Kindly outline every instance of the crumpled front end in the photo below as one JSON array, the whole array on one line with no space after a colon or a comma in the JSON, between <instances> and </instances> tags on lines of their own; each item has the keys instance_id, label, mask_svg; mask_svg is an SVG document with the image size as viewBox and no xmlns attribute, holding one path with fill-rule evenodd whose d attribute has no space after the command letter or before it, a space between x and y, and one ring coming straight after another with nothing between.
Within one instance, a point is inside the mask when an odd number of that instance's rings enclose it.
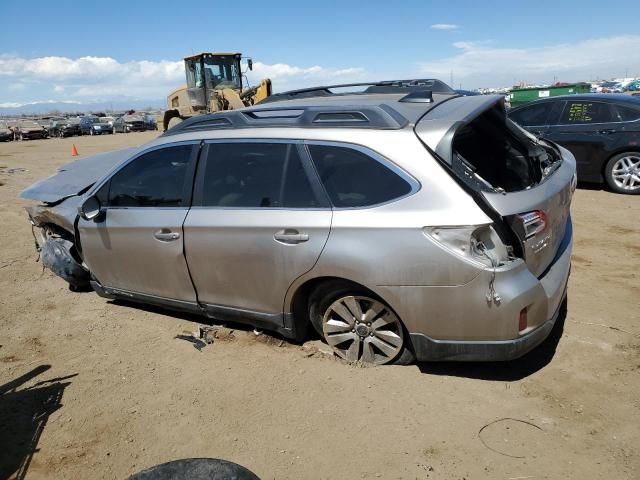
<instances>
[{"instance_id":1,"label":"crumpled front end","mask_svg":"<svg viewBox=\"0 0 640 480\"><path fill-rule=\"evenodd\" d=\"M74 223L77 217L77 209L82 199L76 196L68 199L55 206L35 205L26 208L32 225L36 249L43 265L68 283L72 289L83 289L89 287L90 273L84 266L79 250L76 248Z\"/></svg>"}]
</instances>

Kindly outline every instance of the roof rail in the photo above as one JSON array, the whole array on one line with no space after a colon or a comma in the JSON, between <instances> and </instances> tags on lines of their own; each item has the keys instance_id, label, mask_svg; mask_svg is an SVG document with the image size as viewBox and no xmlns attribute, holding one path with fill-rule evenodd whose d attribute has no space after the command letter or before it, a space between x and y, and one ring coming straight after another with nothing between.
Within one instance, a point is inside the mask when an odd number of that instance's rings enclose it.
<instances>
[{"instance_id":1,"label":"roof rail","mask_svg":"<svg viewBox=\"0 0 640 480\"><path fill-rule=\"evenodd\" d=\"M454 90L442 81L435 79L407 79L405 80L396 80L373 82L342 84L314 87L277 93L270 96L260 102L260 105L279 101L313 97L322 97L338 95L371 94L386 94L409 93L419 91L429 90L434 93L455 94ZM355 92L353 91L337 92L331 91L341 89L345 90L354 88L355 87L368 87L360 91Z\"/></svg>"},{"instance_id":2,"label":"roof rail","mask_svg":"<svg viewBox=\"0 0 640 480\"><path fill-rule=\"evenodd\" d=\"M291 127L314 128L344 127L386 129L401 129L409 123L407 119L397 111L389 106L384 104L380 105L337 106L333 105L321 106L298 106L292 107L254 108L226 111L194 116L178 124L165 132L162 136L169 136L193 131L212 130L231 128L256 128Z\"/></svg>"}]
</instances>

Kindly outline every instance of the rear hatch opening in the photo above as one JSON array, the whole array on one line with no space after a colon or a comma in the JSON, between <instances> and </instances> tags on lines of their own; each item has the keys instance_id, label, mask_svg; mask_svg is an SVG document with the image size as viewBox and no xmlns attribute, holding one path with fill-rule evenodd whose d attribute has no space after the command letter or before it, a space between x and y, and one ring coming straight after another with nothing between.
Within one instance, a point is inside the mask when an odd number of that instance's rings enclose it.
<instances>
[{"instance_id":1,"label":"rear hatch opening","mask_svg":"<svg viewBox=\"0 0 640 480\"><path fill-rule=\"evenodd\" d=\"M567 230L575 163L564 161L562 152L556 145L539 139L525 131L507 118L503 100L497 97L488 96L484 98L469 97L448 101L427 113L416 126L416 133L431 152L492 219L496 231L502 241L512 254L524 260L533 275L540 277L553 262ZM444 132L441 136L433 135L436 130ZM444 105L445 111L437 113ZM446 108L452 113L447 115Z\"/></svg>"},{"instance_id":2,"label":"rear hatch opening","mask_svg":"<svg viewBox=\"0 0 640 480\"><path fill-rule=\"evenodd\" d=\"M495 105L481 114L472 121L456 131L452 147L454 165L466 176L475 189L504 193L528 189L538 184L552 171L552 167L561 160L560 152L551 145L539 141L507 118L504 108L499 105Z\"/></svg>"}]
</instances>

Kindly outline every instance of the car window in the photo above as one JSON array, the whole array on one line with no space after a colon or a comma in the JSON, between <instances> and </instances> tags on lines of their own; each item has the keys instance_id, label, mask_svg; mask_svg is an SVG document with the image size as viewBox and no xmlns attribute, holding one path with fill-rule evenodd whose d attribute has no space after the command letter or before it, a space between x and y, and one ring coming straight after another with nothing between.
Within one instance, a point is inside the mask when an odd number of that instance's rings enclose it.
<instances>
[{"instance_id":1,"label":"car window","mask_svg":"<svg viewBox=\"0 0 640 480\"><path fill-rule=\"evenodd\" d=\"M122 168L111 178L108 199L108 205L114 207L174 207L187 206L190 202L185 197L185 182L188 170L192 145L179 145L155 150L138 157Z\"/></svg>"},{"instance_id":2,"label":"car window","mask_svg":"<svg viewBox=\"0 0 640 480\"><path fill-rule=\"evenodd\" d=\"M309 150L316 168L323 184L334 206L344 208L369 206L387 202L405 195L411 192L412 188L411 184L395 172L371 156L353 148L338 146L316 145L309 145Z\"/></svg>"},{"instance_id":3,"label":"car window","mask_svg":"<svg viewBox=\"0 0 640 480\"><path fill-rule=\"evenodd\" d=\"M535 104L521 108L509 114L510 119L523 126L542 126L546 125L549 114L550 111L555 102L542 102L544 103Z\"/></svg>"},{"instance_id":4,"label":"car window","mask_svg":"<svg viewBox=\"0 0 640 480\"><path fill-rule=\"evenodd\" d=\"M602 123L609 123L617 121L614 115L610 104L606 103L587 101L568 101L560 120L560 124L579 124Z\"/></svg>"},{"instance_id":5,"label":"car window","mask_svg":"<svg viewBox=\"0 0 640 480\"><path fill-rule=\"evenodd\" d=\"M280 208L313 208L321 206L314 193L304 167L296 145L283 143L211 143L209 147L205 170L202 181L201 205L212 207Z\"/></svg>"},{"instance_id":6,"label":"car window","mask_svg":"<svg viewBox=\"0 0 640 480\"><path fill-rule=\"evenodd\" d=\"M625 106L619 105L615 105L614 107L617 112L619 120L624 122L629 121L634 121L640 119L640 109L637 109Z\"/></svg>"}]
</instances>

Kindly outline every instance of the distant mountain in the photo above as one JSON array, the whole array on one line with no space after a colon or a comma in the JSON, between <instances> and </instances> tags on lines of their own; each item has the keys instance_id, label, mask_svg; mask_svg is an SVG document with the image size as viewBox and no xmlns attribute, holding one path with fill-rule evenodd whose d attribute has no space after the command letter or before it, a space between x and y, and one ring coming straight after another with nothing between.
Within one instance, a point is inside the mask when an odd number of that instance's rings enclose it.
<instances>
[{"instance_id":1,"label":"distant mountain","mask_svg":"<svg viewBox=\"0 0 640 480\"><path fill-rule=\"evenodd\" d=\"M133 100L122 99L118 100L86 103L76 102L36 102L24 104L15 104L0 106L0 116L39 115L43 115L52 113L103 112L110 110L118 111L129 110L129 109L138 110L149 108L154 109L160 109L164 108L164 102L161 100Z\"/></svg>"}]
</instances>

